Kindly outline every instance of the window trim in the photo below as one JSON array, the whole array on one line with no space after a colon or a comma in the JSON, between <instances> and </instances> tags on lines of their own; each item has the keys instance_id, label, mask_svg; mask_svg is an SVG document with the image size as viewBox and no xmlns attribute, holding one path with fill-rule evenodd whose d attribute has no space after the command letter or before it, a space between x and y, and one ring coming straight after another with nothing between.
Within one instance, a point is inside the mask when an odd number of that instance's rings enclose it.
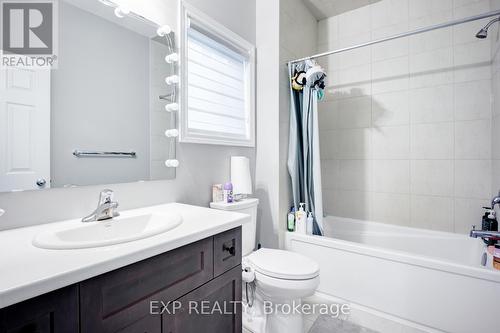
<instances>
[{"instance_id":1,"label":"window trim","mask_svg":"<svg viewBox=\"0 0 500 333\"><path fill-rule=\"evenodd\" d=\"M180 34L180 98L179 121L179 143L192 143L249 147L255 147L255 70L255 46L213 19L184 1L182 1L180 8L180 24L179 28ZM245 90L245 95L248 100L246 104L247 113L249 122L249 138L245 139L234 138L229 135L217 136L219 135L196 133L188 130L187 111L188 88L187 77L187 53L188 27L187 25L190 19L196 21L196 25L201 27L218 38L229 43L235 48L242 51L242 54L248 53L248 67L246 71L246 79L250 84Z\"/></svg>"}]
</instances>

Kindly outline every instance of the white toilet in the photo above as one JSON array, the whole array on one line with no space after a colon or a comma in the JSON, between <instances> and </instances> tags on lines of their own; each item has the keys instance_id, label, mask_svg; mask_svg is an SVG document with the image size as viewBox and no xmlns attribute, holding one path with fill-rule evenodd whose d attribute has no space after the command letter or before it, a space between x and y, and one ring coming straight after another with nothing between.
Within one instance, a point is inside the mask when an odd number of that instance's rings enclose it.
<instances>
[{"instance_id":1,"label":"white toilet","mask_svg":"<svg viewBox=\"0 0 500 333\"><path fill-rule=\"evenodd\" d=\"M290 251L262 248L254 252L256 241L256 223L258 199L251 198L232 203L211 203L210 208L232 211L251 215L251 222L242 226L242 267L251 273L244 275L244 280L254 276L254 281L248 285L243 281L243 332L262 333L303 333L303 324L302 313L293 313L293 306L300 304L302 298L313 294L319 283L319 267L317 263L302 255ZM254 300L250 308L246 303L247 295L246 290L250 289L248 296ZM255 294L251 292L252 286L255 286Z\"/></svg>"}]
</instances>

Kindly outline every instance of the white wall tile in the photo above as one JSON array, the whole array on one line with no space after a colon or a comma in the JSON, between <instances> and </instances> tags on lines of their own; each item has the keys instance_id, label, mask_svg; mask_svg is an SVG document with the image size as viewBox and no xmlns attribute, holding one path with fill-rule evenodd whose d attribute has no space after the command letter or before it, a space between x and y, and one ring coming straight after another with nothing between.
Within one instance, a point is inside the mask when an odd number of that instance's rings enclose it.
<instances>
[{"instance_id":1,"label":"white wall tile","mask_svg":"<svg viewBox=\"0 0 500 333\"><path fill-rule=\"evenodd\" d=\"M410 78L410 87L415 88L432 86L449 83L453 81L453 48L450 47L416 54L410 54L409 64Z\"/></svg>"},{"instance_id":2,"label":"white wall tile","mask_svg":"<svg viewBox=\"0 0 500 333\"><path fill-rule=\"evenodd\" d=\"M441 12L450 10L451 11L453 7L453 0L416 0L418 1L412 0L414 1L410 1L409 7L410 17L411 18L425 17L437 12Z\"/></svg>"},{"instance_id":3,"label":"white wall tile","mask_svg":"<svg viewBox=\"0 0 500 333\"><path fill-rule=\"evenodd\" d=\"M374 159L408 159L410 154L409 139L408 131L410 126L394 126L392 127L385 127L373 128L372 133L372 150Z\"/></svg>"},{"instance_id":4,"label":"white wall tile","mask_svg":"<svg viewBox=\"0 0 500 333\"><path fill-rule=\"evenodd\" d=\"M489 197L491 190L491 160L457 160L455 163L455 196L463 198L473 198L480 199Z\"/></svg>"},{"instance_id":5,"label":"white wall tile","mask_svg":"<svg viewBox=\"0 0 500 333\"><path fill-rule=\"evenodd\" d=\"M474 81L454 84L454 98L455 120L461 120L490 119L492 111L491 98L492 100L491 91L491 80L482 80L478 81Z\"/></svg>"},{"instance_id":6,"label":"white wall tile","mask_svg":"<svg viewBox=\"0 0 500 333\"><path fill-rule=\"evenodd\" d=\"M339 149L339 135L338 131L334 130L327 130L323 131L320 131L319 135L320 137L320 153L322 159L333 159L337 157Z\"/></svg>"},{"instance_id":7,"label":"white wall tile","mask_svg":"<svg viewBox=\"0 0 500 333\"><path fill-rule=\"evenodd\" d=\"M328 130L337 129L339 126L338 120L339 108L339 101L335 100L329 101L322 101L318 103L318 115L319 127L320 131L324 130Z\"/></svg>"},{"instance_id":8,"label":"white wall tile","mask_svg":"<svg viewBox=\"0 0 500 333\"><path fill-rule=\"evenodd\" d=\"M455 122L455 159L490 159L491 155L491 120L474 120L472 121Z\"/></svg>"},{"instance_id":9,"label":"white wall tile","mask_svg":"<svg viewBox=\"0 0 500 333\"><path fill-rule=\"evenodd\" d=\"M390 25L394 25L403 22L408 22L409 12L409 0L387 0L373 3L370 7L371 11L371 25L372 29L376 29Z\"/></svg>"},{"instance_id":10,"label":"white wall tile","mask_svg":"<svg viewBox=\"0 0 500 333\"><path fill-rule=\"evenodd\" d=\"M454 117L453 106L454 99L453 98L453 85L442 85L440 86L416 89L410 90L409 94L410 116L412 123L425 123L434 122L453 121Z\"/></svg>"},{"instance_id":11,"label":"white wall tile","mask_svg":"<svg viewBox=\"0 0 500 333\"><path fill-rule=\"evenodd\" d=\"M372 68L372 88L373 94L377 94L385 92L404 90L408 89L409 72L408 71L408 59L407 55L402 57L396 58L373 63Z\"/></svg>"},{"instance_id":12,"label":"white wall tile","mask_svg":"<svg viewBox=\"0 0 500 333\"><path fill-rule=\"evenodd\" d=\"M409 108L408 91L398 91L394 92L372 95L372 118L373 126L378 127L384 126L403 125L409 124L410 115Z\"/></svg>"},{"instance_id":13,"label":"white wall tile","mask_svg":"<svg viewBox=\"0 0 500 333\"><path fill-rule=\"evenodd\" d=\"M411 126L411 158L418 159L450 159L454 158L454 126L452 122L448 122L444 123L417 124Z\"/></svg>"},{"instance_id":14,"label":"white wall tile","mask_svg":"<svg viewBox=\"0 0 500 333\"><path fill-rule=\"evenodd\" d=\"M327 160L322 160L321 164L322 180L322 187L325 189L334 189L339 187L340 181L340 160L336 160L326 159Z\"/></svg>"},{"instance_id":15,"label":"white wall tile","mask_svg":"<svg viewBox=\"0 0 500 333\"><path fill-rule=\"evenodd\" d=\"M369 160L361 160L339 160L339 176L338 183L334 186L336 189L365 191L370 190L370 187L372 175L371 168L372 162Z\"/></svg>"},{"instance_id":16,"label":"white wall tile","mask_svg":"<svg viewBox=\"0 0 500 333\"><path fill-rule=\"evenodd\" d=\"M409 160L373 160L373 191L378 192L399 193L406 194L410 194L410 164Z\"/></svg>"},{"instance_id":17,"label":"white wall tile","mask_svg":"<svg viewBox=\"0 0 500 333\"><path fill-rule=\"evenodd\" d=\"M453 196L454 188L454 162L451 160L413 160L411 163L411 193L423 195L448 196Z\"/></svg>"},{"instance_id":18,"label":"white wall tile","mask_svg":"<svg viewBox=\"0 0 500 333\"><path fill-rule=\"evenodd\" d=\"M410 196L407 194L402 194L380 193L373 192L371 195L371 220L378 222L401 225L410 225Z\"/></svg>"},{"instance_id":19,"label":"white wall tile","mask_svg":"<svg viewBox=\"0 0 500 333\"><path fill-rule=\"evenodd\" d=\"M339 128L362 128L371 126L371 96L363 96L361 97L350 98L344 99L339 101L338 120L338 124Z\"/></svg>"},{"instance_id":20,"label":"white wall tile","mask_svg":"<svg viewBox=\"0 0 500 333\"><path fill-rule=\"evenodd\" d=\"M368 159L370 156L370 139L371 133L370 129L346 129L342 130L338 130L338 135L337 139L338 151L336 158L343 159Z\"/></svg>"},{"instance_id":21,"label":"white wall tile","mask_svg":"<svg viewBox=\"0 0 500 333\"><path fill-rule=\"evenodd\" d=\"M413 195L411 198L411 226L413 227L436 230L454 232L454 202L453 198L449 197L425 196Z\"/></svg>"}]
</instances>

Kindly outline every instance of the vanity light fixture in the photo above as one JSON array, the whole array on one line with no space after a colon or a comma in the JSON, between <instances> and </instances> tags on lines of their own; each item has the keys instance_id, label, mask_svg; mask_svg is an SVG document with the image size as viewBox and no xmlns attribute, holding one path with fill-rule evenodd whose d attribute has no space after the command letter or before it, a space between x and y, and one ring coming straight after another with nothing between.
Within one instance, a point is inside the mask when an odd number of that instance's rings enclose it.
<instances>
[{"instance_id":1,"label":"vanity light fixture","mask_svg":"<svg viewBox=\"0 0 500 333\"><path fill-rule=\"evenodd\" d=\"M179 76L177 75L172 75L165 78L165 80L166 84L170 85L179 83Z\"/></svg>"},{"instance_id":2,"label":"vanity light fixture","mask_svg":"<svg viewBox=\"0 0 500 333\"><path fill-rule=\"evenodd\" d=\"M166 105L165 106L165 110L168 112L178 111L179 110L179 106L178 103L170 103Z\"/></svg>"},{"instance_id":3,"label":"vanity light fixture","mask_svg":"<svg viewBox=\"0 0 500 333\"><path fill-rule=\"evenodd\" d=\"M179 165L179 161L176 159L169 159L165 161L165 166L171 168L177 168Z\"/></svg>"},{"instance_id":4,"label":"vanity light fixture","mask_svg":"<svg viewBox=\"0 0 500 333\"><path fill-rule=\"evenodd\" d=\"M169 64L171 64L179 61L179 55L176 53L171 53L165 57L165 61Z\"/></svg>"},{"instance_id":5,"label":"vanity light fixture","mask_svg":"<svg viewBox=\"0 0 500 333\"><path fill-rule=\"evenodd\" d=\"M158 27L157 32L158 36L164 37L165 36L171 33L172 30L171 30L170 26L166 25L165 25Z\"/></svg>"},{"instance_id":6,"label":"vanity light fixture","mask_svg":"<svg viewBox=\"0 0 500 333\"><path fill-rule=\"evenodd\" d=\"M128 15L130 14L130 10L128 6L126 5L118 5L120 6L116 7L114 11L115 15L119 18L123 18Z\"/></svg>"},{"instance_id":7,"label":"vanity light fixture","mask_svg":"<svg viewBox=\"0 0 500 333\"><path fill-rule=\"evenodd\" d=\"M165 131L165 136L169 138L174 138L178 136L179 135L179 131L176 129L170 129Z\"/></svg>"}]
</instances>

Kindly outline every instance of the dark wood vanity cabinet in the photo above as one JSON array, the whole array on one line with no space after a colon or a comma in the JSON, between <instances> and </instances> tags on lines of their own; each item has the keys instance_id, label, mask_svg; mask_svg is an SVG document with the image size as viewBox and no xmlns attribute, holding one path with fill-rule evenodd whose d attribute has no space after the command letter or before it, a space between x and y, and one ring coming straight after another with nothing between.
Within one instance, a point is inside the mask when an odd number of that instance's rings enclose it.
<instances>
[{"instance_id":1,"label":"dark wood vanity cabinet","mask_svg":"<svg viewBox=\"0 0 500 333\"><path fill-rule=\"evenodd\" d=\"M241 332L241 228L236 228L185 246L101 275L68 287L34 298L0 310L0 333L35 333L55 332L68 333L72 332L91 333L107 332L112 333L176 333L205 332L230 333Z\"/></svg>"},{"instance_id":2,"label":"dark wood vanity cabinet","mask_svg":"<svg viewBox=\"0 0 500 333\"><path fill-rule=\"evenodd\" d=\"M78 332L79 327L78 312L79 307L78 296L78 285L72 285L34 298L8 307L0 310L0 333L55 333Z\"/></svg>"}]
</instances>

